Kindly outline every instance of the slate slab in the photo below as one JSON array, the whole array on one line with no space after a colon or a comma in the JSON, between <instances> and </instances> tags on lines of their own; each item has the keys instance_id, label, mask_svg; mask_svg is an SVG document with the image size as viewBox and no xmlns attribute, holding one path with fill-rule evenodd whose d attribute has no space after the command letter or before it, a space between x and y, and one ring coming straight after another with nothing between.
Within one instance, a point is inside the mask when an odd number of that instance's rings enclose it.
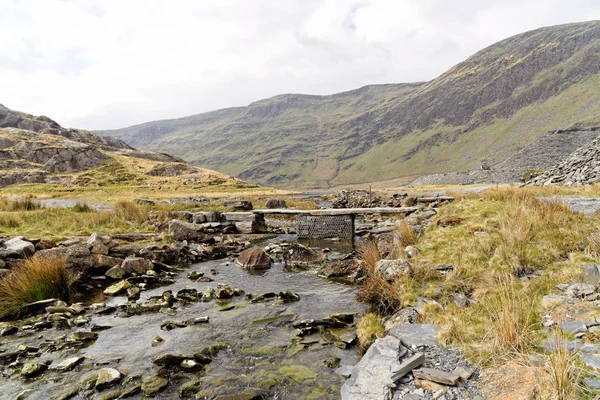
<instances>
[{"instance_id":1,"label":"slate slab","mask_svg":"<svg viewBox=\"0 0 600 400\"><path fill-rule=\"evenodd\" d=\"M434 324L400 324L390 330L390 334L400 340L402 344L408 347L417 346L438 346L437 337L437 326Z\"/></svg>"}]
</instances>

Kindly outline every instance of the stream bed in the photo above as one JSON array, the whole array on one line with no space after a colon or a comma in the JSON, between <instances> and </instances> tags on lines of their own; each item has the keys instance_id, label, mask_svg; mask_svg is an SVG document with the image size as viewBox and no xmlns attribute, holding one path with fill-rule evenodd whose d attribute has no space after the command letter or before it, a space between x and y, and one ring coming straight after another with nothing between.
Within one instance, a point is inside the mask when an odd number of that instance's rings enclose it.
<instances>
[{"instance_id":1,"label":"stream bed","mask_svg":"<svg viewBox=\"0 0 600 400\"><path fill-rule=\"evenodd\" d=\"M344 379L335 373L329 361L334 360L334 364L355 365L360 358L357 348L340 349L320 332L298 338L292 324L297 321L327 318L332 313L362 313L365 306L356 301L354 287L326 280L316 275L315 271L289 272L282 263L276 263L268 270L256 273L241 268L230 258L195 264L177 275L171 285L158 287L141 293L140 304L152 296L160 296L166 291L176 292L186 287L203 292L224 283L254 296L270 292L292 291L300 296L300 301L286 303L275 301L254 304L247 296L234 297L230 300L177 304L175 316L160 312L124 317L117 313L93 317L87 326L80 328L61 330L53 328L23 336L0 338L0 355L19 345L40 347L41 356L35 361L51 363L49 370L32 381L17 375L0 375L0 399L13 399L24 390L30 390L28 399L55 399L77 386L84 375L104 367L115 368L126 376L121 387L125 387L129 378L159 375L167 377L170 383L156 398L179 398L179 388L188 381L199 380L200 391L208 398L254 390L271 399L338 399ZM215 355L204 371L163 370L152 362L152 358L168 353L193 354L210 345L226 344L227 348ZM94 325L108 328L98 332L98 338L85 348L44 351L44 343L57 343L76 330L88 331ZM78 355L85 356L83 363L70 372L59 372L52 367L64 359ZM160 328L169 321L183 321L208 316L209 322L167 330ZM215 281L209 282L193 282L186 275L194 270ZM125 304L126 296L106 299L107 306ZM91 398L100 399L107 391L95 393ZM71 399L90 398L75 393ZM139 393L128 398L143 398ZM333 259L340 254L329 253ZM348 330L354 333L355 329L352 325ZM163 340L153 343L158 336Z\"/></svg>"}]
</instances>

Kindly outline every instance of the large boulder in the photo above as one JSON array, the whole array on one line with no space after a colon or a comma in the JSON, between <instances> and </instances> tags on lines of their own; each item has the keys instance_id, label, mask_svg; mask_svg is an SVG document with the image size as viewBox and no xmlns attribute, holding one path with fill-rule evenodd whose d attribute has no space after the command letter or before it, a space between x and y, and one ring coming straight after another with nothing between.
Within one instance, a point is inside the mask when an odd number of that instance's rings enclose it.
<instances>
[{"instance_id":1,"label":"large boulder","mask_svg":"<svg viewBox=\"0 0 600 400\"><path fill-rule=\"evenodd\" d=\"M21 236L5 241L0 247L0 259L9 258L20 258L29 257L33 255L35 251L35 246L31 243L27 241Z\"/></svg>"},{"instance_id":2,"label":"large boulder","mask_svg":"<svg viewBox=\"0 0 600 400\"><path fill-rule=\"evenodd\" d=\"M271 260L270 258L263 249L256 247L247 249L240 254L236 261L242 268L253 270L268 269L271 265Z\"/></svg>"},{"instance_id":3,"label":"large boulder","mask_svg":"<svg viewBox=\"0 0 600 400\"><path fill-rule=\"evenodd\" d=\"M355 283L365 275L365 270L366 264L362 260L354 258L350 258L332 262L327 264L319 271L319 275L329 279L338 279L350 283Z\"/></svg>"},{"instance_id":4,"label":"large boulder","mask_svg":"<svg viewBox=\"0 0 600 400\"><path fill-rule=\"evenodd\" d=\"M88 249L84 247L74 246L68 247L59 247L51 249L38 251L35 255L36 258L44 259L45 258L59 258L63 260L66 266L71 272L84 275L88 275L96 271L96 267L94 263L94 258Z\"/></svg>"},{"instance_id":5,"label":"large boulder","mask_svg":"<svg viewBox=\"0 0 600 400\"><path fill-rule=\"evenodd\" d=\"M200 241L206 238L206 234L204 232L204 226L199 224L190 223L178 220L172 220L169 224L169 233L173 238L173 239L181 241L185 240L190 241Z\"/></svg>"},{"instance_id":6,"label":"large boulder","mask_svg":"<svg viewBox=\"0 0 600 400\"><path fill-rule=\"evenodd\" d=\"M397 277L403 275L410 275L412 271L412 268L408 261L401 259L384 259L377 262L374 269L375 273L380 275L387 280L392 280Z\"/></svg>"}]
</instances>

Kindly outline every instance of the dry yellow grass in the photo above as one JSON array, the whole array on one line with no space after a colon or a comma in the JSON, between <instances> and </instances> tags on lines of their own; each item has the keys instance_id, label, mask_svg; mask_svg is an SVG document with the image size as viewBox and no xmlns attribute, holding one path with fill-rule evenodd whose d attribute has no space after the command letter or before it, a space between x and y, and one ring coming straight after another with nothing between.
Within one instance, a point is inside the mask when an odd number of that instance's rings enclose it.
<instances>
[{"instance_id":1,"label":"dry yellow grass","mask_svg":"<svg viewBox=\"0 0 600 400\"><path fill-rule=\"evenodd\" d=\"M417 244L418 240L418 236L416 231L406 220L402 220L398 225L394 232L395 244L402 250L407 246Z\"/></svg>"},{"instance_id":2,"label":"dry yellow grass","mask_svg":"<svg viewBox=\"0 0 600 400\"><path fill-rule=\"evenodd\" d=\"M4 318L16 314L27 304L38 301L53 298L69 301L70 293L71 278L62 258L56 257L43 259L33 258L25 260L21 265L16 268L7 276L0 280L0 318Z\"/></svg>"},{"instance_id":3,"label":"dry yellow grass","mask_svg":"<svg viewBox=\"0 0 600 400\"><path fill-rule=\"evenodd\" d=\"M364 350L368 349L369 346L378 338L385 336L385 330L382 323L382 317L375 313L367 313L361 317L357 325L357 334L360 346Z\"/></svg>"},{"instance_id":4,"label":"dry yellow grass","mask_svg":"<svg viewBox=\"0 0 600 400\"><path fill-rule=\"evenodd\" d=\"M440 328L440 341L445 344L462 345L470 359L484 365L498 365L510 359L522 359L528 352L534 352L541 337L540 312L540 299L550 293L558 283L567 282L579 273L581 262L592 262L600 251L600 218L589 218L571 211L563 204L537 200L536 190L505 187L486 191L480 195L466 196L451 204L441 208L437 219L460 220L458 224L432 224L419 239L420 256L410 262L414 267L411 276L405 276L389 282L369 276L359 292L359 299L372 302L372 309L384 315L395 312L398 308L415 303L418 296L436 300L422 309L421 321L437 323ZM454 293L463 293L473 299L473 303L464 309L454 305ZM446 275L441 275L429 266L449 263L453 264L453 270ZM537 277L522 279L535 270ZM373 251L368 249L366 260L372 258Z\"/></svg>"},{"instance_id":5,"label":"dry yellow grass","mask_svg":"<svg viewBox=\"0 0 600 400\"><path fill-rule=\"evenodd\" d=\"M558 400L568 400L578 398L583 394L583 389L580 384L580 380L582 373L581 369L576 366L577 354L569 352L567 348L567 338L563 337L559 332L554 332L557 339L557 350L548 356L548 360L545 367L545 371L549 377L548 381L550 382L553 396Z\"/></svg>"}]
</instances>

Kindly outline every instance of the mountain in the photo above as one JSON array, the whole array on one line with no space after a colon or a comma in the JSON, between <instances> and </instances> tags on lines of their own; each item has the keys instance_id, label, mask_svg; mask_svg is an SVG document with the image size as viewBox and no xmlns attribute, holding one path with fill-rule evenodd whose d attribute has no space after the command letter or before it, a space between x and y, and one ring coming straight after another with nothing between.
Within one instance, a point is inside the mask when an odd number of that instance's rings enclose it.
<instances>
[{"instance_id":1,"label":"mountain","mask_svg":"<svg viewBox=\"0 0 600 400\"><path fill-rule=\"evenodd\" d=\"M134 146L172 153L194 164L219 170L259 184L289 187L325 187L386 180L407 176L476 169L484 162L492 167L530 145L548 131L571 127L600 125L600 20L541 28L514 36L486 48L429 82L375 85L328 96L286 94L255 102L245 107L230 108L177 119L151 122L122 129L98 132L117 137Z\"/></svg>"},{"instance_id":2,"label":"mountain","mask_svg":"<svg viewBox=\"0 0 600 400\"><path fill-rule=\"evenodd\" d=\"M202 185L217 185L226 184L247 186L246 183L219 173L195 167L176 157L163 153L135 149L121 140L112 137L98 135L82 130L64 128L50 118L11 110L0 104L0 188L17 184L56 184L62 187L87 187L94 190L101 187L130 186L161 187L170 183Z\"/></svg>"}]
</instances>

